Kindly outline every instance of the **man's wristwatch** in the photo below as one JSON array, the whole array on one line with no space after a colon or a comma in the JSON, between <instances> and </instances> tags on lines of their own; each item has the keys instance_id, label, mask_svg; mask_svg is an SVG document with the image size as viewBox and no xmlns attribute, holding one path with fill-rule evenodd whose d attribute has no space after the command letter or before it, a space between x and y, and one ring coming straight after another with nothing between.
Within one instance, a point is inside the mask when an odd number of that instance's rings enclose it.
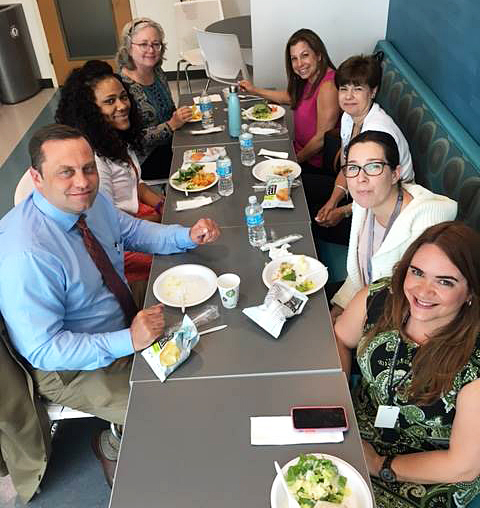
<instances>
[{"instance_id":1,"label":"man's wristwatch","mask_svg":"<svg viewBox=\"0 0 480 508\"><path fill-rule=\"evenodd\" d=\"M397 477L395 473L391 468L391 464L396 455L387 455L385 458L378 475L381 480L387 483L392 483L397 481Z\"/></svg>"}]
</instances>

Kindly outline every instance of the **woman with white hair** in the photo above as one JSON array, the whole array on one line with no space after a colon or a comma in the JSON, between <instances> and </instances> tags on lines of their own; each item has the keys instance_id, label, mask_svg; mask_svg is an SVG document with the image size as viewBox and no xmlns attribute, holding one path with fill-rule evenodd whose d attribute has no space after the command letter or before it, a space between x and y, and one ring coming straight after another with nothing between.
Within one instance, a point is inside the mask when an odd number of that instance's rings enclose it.
<instances>
[{"instance_id":1,"label":"woman with white hair","mask_svg":"<svg viewBox=\"0 0 480 508\"><path fill-rule=\"evenodd\" d=\"M187 107L176 108L170 92L165 74L161 67L164 57L166 47L164 31L159 24L148 18L136 18L124 26L118 51L116 57L118 67L125 83L129 86L129 90L137 104L142 120L144 139L145 157L141 162L142 178L147 180L168 176L172 154L171 145L173 131L182 127L191 117L191 109Z\"/></svg>"}]
</instances>

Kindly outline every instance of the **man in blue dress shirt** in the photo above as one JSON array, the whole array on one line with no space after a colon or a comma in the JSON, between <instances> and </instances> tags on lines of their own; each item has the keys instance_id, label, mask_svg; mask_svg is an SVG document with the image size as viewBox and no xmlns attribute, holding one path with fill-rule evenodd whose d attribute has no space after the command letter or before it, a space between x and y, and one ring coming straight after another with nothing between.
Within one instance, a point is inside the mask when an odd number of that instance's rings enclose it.
<instances>
[{"instance_id":1,"label":"man in blue dress shirt","mask_svg":"<svg viewBox=\"0 0 480 508\"><path fill-rule=\"evenodd\" d=\"M32 138L29 148L32 161L31 175L36 189L29 197L9 212L0 222L0 311L4 318L13 346L28 363L38 392L49 400L95 415L114 423L123 424L127 403L132 353L148 347L164 330L163 306L156 305L138 312L129 327L117 297L107 288L97 267L87 251L80 230L75 226L80 214L84 215L87 226L102 246L116 271L125 282L123 259L124 250L163 254L182 252L213 241L220 235L217 225L209 219L200 219L191 229L176 225L166 226L136 219L117 209L105 196L97 193L99 180L93 152L88 142L78 130L55 124L40 129ZM115 461L117 442L104 433L95 444L96 453L101 455L102 465L109 467L107 459ZM112 461L108 474L113 475L114 465Z\"/></svg>"}]
</instances>

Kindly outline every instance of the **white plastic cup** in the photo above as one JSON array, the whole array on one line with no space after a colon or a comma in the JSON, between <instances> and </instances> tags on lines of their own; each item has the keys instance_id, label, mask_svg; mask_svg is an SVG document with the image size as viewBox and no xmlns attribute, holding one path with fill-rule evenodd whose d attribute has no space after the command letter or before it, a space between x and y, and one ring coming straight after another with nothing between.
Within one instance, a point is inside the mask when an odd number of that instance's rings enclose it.
<instances>
[{"instance_id":1,"label":"white plastic cup","mask_svg":"<svg viewBox=\"0 0 480 508\"><path fill-rule=\"evenodd\" d=\"M225 308L230 309L237 307L239 296L239 292L240 278L238 275L231 273L223 274L217 278L217 285L218 289L221 299L222 304Z\"/></svg>"}]
</instances>

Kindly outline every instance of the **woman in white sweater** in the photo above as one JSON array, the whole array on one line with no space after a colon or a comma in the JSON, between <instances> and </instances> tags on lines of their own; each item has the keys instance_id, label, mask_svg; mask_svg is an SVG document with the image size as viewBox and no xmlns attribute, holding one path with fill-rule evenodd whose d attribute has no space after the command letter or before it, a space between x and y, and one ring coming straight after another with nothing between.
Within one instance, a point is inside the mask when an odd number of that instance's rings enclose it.
<instances>
[{"instance_id":1,"label":"woman in white sweater","mask_svg":"<svg viewBox=\"0 0 480 508\"><path fill-rule=\"evenodd\" d=\"M399 260L409 245L427 228L435 224L455 218L457 211L457 203L447 197L435 194L420 185L402 183L398 148L394 138L388 133L377 131L365 131L351 141L346 152L346 163L341 169L346 178L348 189L353 199L352 221L347 262L347 279L332 299L333 307L331 312L333 320L339 315L357 292L365 286L380 278L391 275L393 267Z\"/></svg>"}]
</instances>

